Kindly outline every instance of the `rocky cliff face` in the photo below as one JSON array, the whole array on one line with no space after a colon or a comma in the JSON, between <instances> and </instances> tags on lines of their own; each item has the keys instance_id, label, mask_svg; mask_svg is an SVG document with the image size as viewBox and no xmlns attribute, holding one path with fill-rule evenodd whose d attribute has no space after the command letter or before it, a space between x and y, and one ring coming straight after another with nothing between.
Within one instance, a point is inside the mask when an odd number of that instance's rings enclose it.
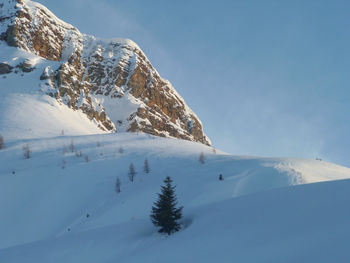
<instances>
[{"instance_id":1,"label":"rocky cliff face","mask_svg":"<svg viewBox=\"0 0 350 263\"><path fill-rule=\"evenodd\" d=\"M92 120L96 121L101 129L108 131L126 131L135 132L140 131L159 136L170 136L199 142L210 145L210 141L203 132L202 125L198 118L190 109L168 81L161 78L139 47L132 40L120 39L104 40L80 33L78 29L60 20L43 6L34 2L22 0L0 0L0 41L5 41L7 44L35 54L45 59L58 62L45 67L38 81L42 91L75 110L81 109ZM9 65L0 61L0 74L8 74L18 67L25 73L36 69L29 61L25 61L18 65Z\"/></svg>"}]
</instances>

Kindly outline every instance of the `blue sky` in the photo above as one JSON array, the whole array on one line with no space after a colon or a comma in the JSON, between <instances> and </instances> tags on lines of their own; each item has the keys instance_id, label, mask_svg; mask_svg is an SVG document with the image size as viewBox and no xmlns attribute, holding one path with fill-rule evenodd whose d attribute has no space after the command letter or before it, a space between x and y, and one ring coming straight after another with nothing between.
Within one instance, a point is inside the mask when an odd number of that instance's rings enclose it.
<instances>
[{"instance_id":1,"label":"blue sky","mask_svg":"<svg viewBox=\"0 0 350 263\"><path fill-rule=\"evenodd\" d=\"M190 0L168 1L154 0L150 1L132 0L72 0L68 1L46 0L39 0L59 17L79 28L81 32L106 38L123 37L132 39L141 47L161 75L170 80L176 89L201 119L206 133L212 140L215 147L234 154L269 156L318 157L350 167L350 118L349 111L350 89L350 1L204 1Z\"/></svg>"}]
</instances>

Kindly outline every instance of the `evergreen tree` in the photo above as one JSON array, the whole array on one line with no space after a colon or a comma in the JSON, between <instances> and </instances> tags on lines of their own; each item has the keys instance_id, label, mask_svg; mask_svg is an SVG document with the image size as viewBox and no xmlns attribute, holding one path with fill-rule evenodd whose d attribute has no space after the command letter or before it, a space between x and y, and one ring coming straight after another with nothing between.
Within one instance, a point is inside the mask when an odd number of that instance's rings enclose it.
<instances>
[{"instance_id":1,"label":"evergreen tree","mask_svg":"<svg viewBox=\"0 0 350 263\"><path fill-rule=\"evenodd\" d=\"M148 174L150 171L148 160L147 157L144 162L144 172Z\"/></svg>"},{"instance_id":2,"label":"evergreen tree","mask_svg":"<svg viewBox=\"0 0 350 263\"><path fill-rule=\"evenodd\" d=\"M74 152L75 148L73 140L72 139L70 144L69 147L70 152Z\"/></svg>"},{"instance_id":3,"label":"evergreen tree","mask_svg":"<svg viewBox=\"0 0 350 263\"><path fill-rule=\"evenodd\" d=\"M129 174L128 172L129 179L132 183L133 182L136 175L136 173L133 163L131 163L129 167Z\"/></svg>"},{"instance_id":4,"label":"evergreen tree","mask_svg":"<svg viewBox=\"0 0 350 263\"><path fill-rule=\"evenodd\" d=\"M24 154L24 158L27 159L29 159L31 156L31 152L30 148L28 144L25 144L23 147Z\"/></svg>"},{"instance_id":5,"label":"evergreen tree","mask_svg":"<svg viewBox=\"0 0 350 263\"><path fill-rule=\"evenodd\" d=\"M205 162L205 157L203 153L204 152L201 152L199 158L199 162L202 164L206 163Z\"/></svg>"},{"instance_id":6,"label":"evergreen tree","mask_svg":"<svg viewBox=\"0 0 350 263\"><path fill-rule=\"evenodd\" d=\"M119 193L121 192L121 188L119 187L121 187L121 183L119 177L117 177L115 187L116 192Z\"/></svg>"},{"instance_id":7,"label":"evergreen tree","mask_svg":"<svg viewBox=\"0 0 350 263\"><path fill-rule=\"evenodd\" d=\"M0 149L3 149L5 146L3 137L0 135Z\"/></svg>"},{"instance_id":8,"label":"evergreen tree","mask_svg":"<svg viewBox=\"0 0 350 263\"><path fill-rule=\"evenodd\" d=\"M183 207L176 208L177 202L175 192L175 186L171 186L172 180L168 175L164 181L165 185L161 187L161 192L158 196L158 200L155 202L150 215L152 223L156 226L160 228L158 232L162 233L166 233L169 235L175 232L180 230L181 226L177 221L182 218L182 211Z\"/></svg>"}]
</instances>

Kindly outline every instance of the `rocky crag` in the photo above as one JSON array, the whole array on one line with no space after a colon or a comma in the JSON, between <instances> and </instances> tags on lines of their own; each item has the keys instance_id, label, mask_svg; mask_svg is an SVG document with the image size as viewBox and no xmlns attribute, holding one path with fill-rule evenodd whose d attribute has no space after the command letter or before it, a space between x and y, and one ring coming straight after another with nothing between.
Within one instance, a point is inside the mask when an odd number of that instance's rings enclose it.
<instances>
[{"instance_id":1,"label":"rocky crag","mask_svg":"<svg viewBox=\"0 0 350 263\"><path fill-rule=\"evenodd\" d=\"M173 137L199 142L210 145L210 141L203 131L202 125L198 117L192 111L172 86L170 82L160 77L143 52L133 41L125 39L118 39L104 40L80 33L78 29L60 20L45 7L35 2L23 0L0 0L0 41L5 42L9 45L34 54L46 60L58 62L44 68L38 81L41 90L74 110L82 110L89 118L97 123L100 129L113 132L117 131L144 132L158 136ZM24 73L38 70L30 60L25 60L18 65L11 65L5 61L0 62L0 74L13 74L19 72Z\"/></svg>"}]
</instances>

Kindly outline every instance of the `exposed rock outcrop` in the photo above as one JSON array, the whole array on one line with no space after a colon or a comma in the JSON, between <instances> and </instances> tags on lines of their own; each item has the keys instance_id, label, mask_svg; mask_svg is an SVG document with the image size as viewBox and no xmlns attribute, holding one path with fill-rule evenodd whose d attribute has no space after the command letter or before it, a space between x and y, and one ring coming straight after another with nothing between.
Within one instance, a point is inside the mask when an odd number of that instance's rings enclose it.
<instances>
[{"instance_id":1,"label":"exposed rock outcrop","mask_svg":"<svg viewBox=\"0 0 350 263\"><path fill-rule=\"evenodd\" d=\"M3 11L0 15L0 24L3 32L0 32L0 39L7 42L7 44L35 54L45 59L60 62L59 67L47 66L41 75L40 82L42 90L73 109L80 109L89 116L89 118L96 121L101 129L112 131L117 130L135 132L140 131L159 136L170 136L199 142L210 145L210 141L203 131L201 122L167 80L162 79L138 46L130 40L122 39L104 40L80 33L78 29L58 19L48 10L43 6L34 2L23 0L0 0L0 7ZM23 69L34 69L28 66Z\"/></svg>"}]
</instances>

